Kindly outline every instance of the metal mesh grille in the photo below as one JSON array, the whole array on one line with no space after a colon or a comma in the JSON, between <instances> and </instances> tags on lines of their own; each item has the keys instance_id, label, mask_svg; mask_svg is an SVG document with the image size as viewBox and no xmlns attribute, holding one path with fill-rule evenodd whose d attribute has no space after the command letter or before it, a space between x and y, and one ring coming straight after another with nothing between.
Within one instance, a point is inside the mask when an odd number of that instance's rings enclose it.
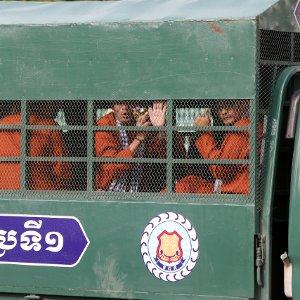
<instances>
[{"instance_id":1,"label":"metal mesh grille","mask_svg":"<svg viewBox=\"0 0 300 300\"><path fill-rule=\"evenodd\" d=\"M125 101L4 101L0 124L1 157L0 168L0 188L4 190L39 191L43 190L62 191L87 191L91 193L113 192L156 193L163 196L169 193L177 194L181 193L194 194L198 196L205 195L227 194L244 196L251 201L255 180L254 160L250 154L254 144L254 133L253 113L250 108L254 100L237 100L193 100Z\"/></svg>"},{"instance_id":2,"label":"metal mesh grille","mask_svg":"<svg viewBox=\"0 0 300 300\"><path fill-rule=\"evenodd\" d=\"M260 51L260 60L281 61L289 61L292 59L291 34L288 32L284 32L265 30L261 30L260 34L261 38L260 43L261 46Z\"/></svg>"},{"instance_id":3,"label":"metal mesh grille","mask_svg":"<svg viewBox=\"0 0 300 300\"><path fill-rule=\"evenodd\" d=\"M259 109L268 109L271 100L273 85L274 87L274 81L276 73L276 66L274 65L264 64L260 64L258 72L258 89L259 105Z\"/></svg>"},{"instance_id":4,"label":"metal mesh grille","mask_svg":"<svg viewBox=\"0 0 300 300\"><path fill-rule=\"evenodd\" d=\"M294 53L294 60L298 62L300 61L300 34L298 33L294 33L294 47L293 45Z\"/></svg>"}]
</instances>

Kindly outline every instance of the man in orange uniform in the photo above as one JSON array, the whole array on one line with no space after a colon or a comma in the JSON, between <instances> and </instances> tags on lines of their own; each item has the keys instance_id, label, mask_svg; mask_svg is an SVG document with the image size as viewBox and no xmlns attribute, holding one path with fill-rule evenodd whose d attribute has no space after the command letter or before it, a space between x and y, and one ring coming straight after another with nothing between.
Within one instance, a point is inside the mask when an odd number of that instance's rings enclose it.
<instances>
[{"instance_id":1,"label":"man in orange uniform","mask_svg":"<svg viewBox=\"0 0 300 300\"><path fill-rule=\"evenodd\" d=\"M176 187L176 192L181 193L193 193L208 194L213 193L236 194L248 194L249 190L249 170L248 165L208 165L213 179L208 180L200 176L190 175L177 182ZM196 140L195 145L199 153L203 159L224 159L228 160L241 159L247 159L249 155L249 135L247 131L231 132L225 135L222 143L218 146L217 142L211 132L202 133ZM222 123L226 126L233 126L242 127L250 125L250 121L247 115L247 103L241 100L233 104L222 102L218 109L218 115ZM210 126L210 117L207 112L207 115L197 117L195 120L195 126Z\"/></svg>"},{"instance_id":2,"label":"man in orange uniform","mask_svg":"<svg viewBox=\"0 0 300 300\"><path fill-rule=\"evenodd\" d=\"M61 190L66 188L68 181L72 175L72 168L70 162L62 162L58 161L54 162L40 161L29 163L29 188L35 190ZM29 157L49 157L49 161L52 158L67 156L67 150L62 137L61 131L49 129L32 130L29 139ZM57 125L53 119L44 118L36 114L30 116L29 121L30 125L37 125L50 126Z\"/></svg>"},{"instance_id":3,"label":"man in orange uniform","mask_svg":"<svg viewBox=\"0 0 300 300\"><path fill-rule=\"evenodd\" d=\"M72 175L71 167L69 163L63 162L50 162L38 161L36 162L31 162L27 167L28 188L35 190L56 190L63 189L65 185ZM60 131L55 131L48 128L43 130L33 130L29 136L27 156L36 157L61 157L66 155L66 149ZM20 130L10 129L5 129L0 131L0 157L21 157L21 134ZM20 188L20 162L0 162L0 189L16 190ZM29 125L55 125L55 122L51 119L41 117L36 114L30 114L29 121ZM20 113L14 113L5 117L0 120L0 125L21 125L21 117Z\"/></svg>"},{"instance_id":4,"label":"man in orange uniform","mask_svg":"<svg viewBox=\"0 0 300 300\"><path fill-rule=\"evenodd\" d=\"M121 129L117 131L99 131L95 133L95 155L98 157L121 158L129 159L134 157L165 158L166 148L165 134L161 133L131 132ZM124 192L134 192L141 191L142 178L146 171L144 164L130 163L116 163L102 163L98 165L96 176L96 189L100 190ZM134 106L126 102L115 102L112 108L113 111L99 119L97 126L135 126L142 127L151 125L160 127L165 125L166 104L162 102L154 102L153 106L148 109L148 112L141 116L135 121L133 117L133 112ZM149 189L159 191L165 183L163 178L157 178L161 182L147 182ZM160 187L155 186L160 184Z\"/></svg>"},{"instance_id":5,"label":"man in orange uniform","mask_svg":"<svg viewBox=\"0 0 300 300\"><path fill-rule=\"evenodd\" d=\"M0 162L0 189L5 190L16 190L20 189L20 162L13 162L13 157L19 158L21 155L21 138L20 129L0 129L0 157L5 158L12 158L11 162ZM0 119L0 125L5 125L12 126L21 124L21 118L20 114L13 114Z\"/></svg>"}]
</instances>

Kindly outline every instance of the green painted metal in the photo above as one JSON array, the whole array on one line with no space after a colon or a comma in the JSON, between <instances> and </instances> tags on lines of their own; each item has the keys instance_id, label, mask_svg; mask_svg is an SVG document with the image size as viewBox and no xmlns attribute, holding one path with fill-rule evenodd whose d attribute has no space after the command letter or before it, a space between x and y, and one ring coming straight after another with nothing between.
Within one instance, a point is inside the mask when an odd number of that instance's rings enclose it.
<instances>
[{"instance_id":1,"label":"green painted metal","mask_svg":"<svg viewBox=\"0 0 300 300\"><path fill-rule=\"evenodd\" d=\"M107 99L226 99L255 99L255 62L256 24L254 20L249 21L193 22L118 24L48 26L0 26L0 78L1 82L0 93L1 99Z\"/></svg>"},{"instance_id":2,"label":"green painted metal","mask_svg":"<svg viewBox=\"0 0 300 300\"><path fill-rule=\"evenodd\" d=\"M256 153L257 145L257 122L257 103L253 100L254 101L250 101L250 104L249 113L251 121L249 131L249 143L250 149L254 149L250 152L249 158L250 174L250 182L251 184L250 193L249 197L255 201L257 186L256 182L257 176L257 151Z\"/></svg>"},{"instance_id":3,"label":"green painted metal","mask_svg":"<svg viewBox=\"0 0 300 300\"><path fill-rule=\"evenodd\" d=\"M122 194L121 202L129 201L130 202L141 202L140 198L147 202L171 204L188 204L193 205L196 203L200 205L223 204L234 205L254 204L253 199L249 199L248 195L221 194L217 196L214 194L206 195L202 197L196 194L183 194L183 195L174 193L172 194L156 194L146 192L139 194L139 197L130 193L126 193ZM95 201L116 202L120 201L120 197L113 192L102 192L96 191L88 193L84 191L51 191L51 193L40 191L26 190L28 191L1 191L1 199L9 202L14 199L20 199L24 200L29 199L33 199L37 201L42 201L46 200L57 201L60 199L67 201L73 201L74 199L78 201Z\"/></svg>"},{"instance_id":4,"label":"green painted metal","mask_svg":"<svg viewBox=\"0 0 300 300\"><path fill-rule=\"evenodd\" d=\"M272 213L273 205L274 183L276 171L279 140L279 135L282 118L282 109L287 87L290 80L295 74L300 72L300 66L295 66L293 67L289 67L283 70L276 83L273 95L273 99L271 111L269 118L267 135L269 138L267 145L268 152L266 154L266 171L265 175L266 179L265 185L261 223L261 233L265 236L266 240L265 243L266 249L265 255L266 255L263 273L264 286L261 290L261 299L265 300L270 299L271 293L271 268L272 238L271 240L272 232Z\"/></svg>"},{"instance_id":5,"label":"green painted metal","mask_svg":"<svg viewBox=\"0 0 300 300\"><path fill-rule=\"evenodd\" d=\"M300 202L299 204L300 188L299 184L300 172L299 168L300 166L300 149L299 151L300 143L300 119L298 114L296 129L294 148L292 168L292 172L290 190L289 220L289 233L288 240L289 242L288 247L288 251L289 257L292 263L292 287L293 299L300 299L300 287L299 283L300 269L300 251L299 226Z\"/></svg>"},{"instance_id":6,"label":"green painted metal","mask_svg":"<svg viewBox=\"0 0 300 300\"><path fill-rule=\"evenodd\" d=\"M0 98L4 100L21 99L24 117L25 101L47 99L56 100L175 99L249 99L251 122L249 127L251 148L256 149L256 89L257 25L255 17L277 1L246 1L243 6L237 1L188 1L171 12L162 9L168 1L160 0L155 8L151 7L152 1L123 1L112 3L47 4L49 15L35 14L34 18L29 18L25 8L47 11L47 6L39 4L12 3L10 13L0 9ZM88 101L88 122L87 127L77 129L88 129L87 158L65 158L74 161L81 160L87 162L88 176L87 192L54 192L50 194L25 190L25 183L21 192L1 193L0 208L1 213L68 215L77 217L83 224L91 243L81 262L75 268L64 268L0 265L0 291L4 292L91 297L143 299L252 299L255 293L254 256L254 234L257 233L255 200L256 190L252 189L250 195L210 195L203 197L196 195L156 195L152 194L120 195L92 191L93 163L102 159L93 159L93 130L97 129L93 124L93 101ZM149 273L140 256L140 237L148 221L158 214L167 211L174 211L182 214L191 221L199 236L200 246L200 258L194 270L186 279L175 283L168 283L158 280ZM169 140L167 155L167 188L172 186L172 163L220 163L233 164L239 161L202 161L172 160L172 120L172 100L169 101L167 117L169 126L166 131ZM137 4L133 11L128 8L120 15L111 13L129 2ZM107 5L113 7L106 17L97 15L97 8ZM254 169L257 150L251 152L249 159L238 162L249 163ZM26 161L36 158L27 158L24 139L21 160L24 167ZM268 229L269 215L267 211L262 227ZM251 186L256 182L256 171L251 171ZM82 7L74 14L73 10L65 11L64 7ZM94 8L94 23L88 10ZM209 7L219 7L213 13ZM22 179L24 184L26 175L23 170ZM207 8L206 12L200 9L202 5ZM23 117L22 130L26 129ZM10 4L1 3L0 8L5 6Z\"/></svg>"},{"instance_id":7,"label":"green painted metal","mask_svg":"<svg viewBox=\"0 0 300 300\"><path fill-rule=\"evenodd\" d=\"M15 294L0 294L0 299L3 300L18 300L22 299L24 300L24 296L27 296L25 295L19 294L21 295Z\"/></svg>"},{"instance_id":8,"label":"green painted metal","mask_svg":"<svg viewBox=\"0 0 300 300\"><path fill-rule=\"evenodd\" d=\"M88 101L87 116L88 123L87 126L87 157L91 157L93 156L94 148L94 141L93 143L94 132L92 128L93 126L94 114L93 105L93 101ZM94 180L93 178L94 170L94 166L93 162L90 158L87 162L87 192L89 192L93 191L93 184Z\"/></svg>"},{"instance_id":9,"label":"green painted metal","mask_svg":"<svg viewBox=\"0 0 300 300\"><path fill-rule=\"evenodd\" d=\"M196 295L191 296L187 296L187 297L183 295L178 296L174 296L164 295L164 299L169 300L248 300L249 298L234 297L212 296L194 296ZM24 300L24 295L13 294L9 295L3 295L3 297L0 293L0 299L3 300L18 300L22 299ZM40 299L43 300L67 300L71 298L66 297L48 296L44 296ZM72 297L72 300L82 300L82 298L78 297ZM85 300L92 300L96 298L94 298L85 298ZM101 300L108 300L111 298L101 298ZM156 300L159 300L160 295L157 295ZM35 299L30 299L33 300Z\"/></svg>"},{"instance_id":10,"label":"green painted metal","mask_svg":"<svg viewBox=\"0 0 300 300\"><path fill-rule=\"evenodd\" d=\"M28 293L57 295L107 297L146 299L169 299L174 296L183 299L201 295L206 299L213 299L217 296L229 297L252 298L254 293L253 254L254 219L255 209L254 205L202 205L195 203L193 205L177 204L152 203L144 201L142 197L138 203L123 200L121 195L118 202L86 201L75 200L71 201L45 201L22 200L0 201L0 207L1 213L8 213L66 215L76 216L81 222L91 242L80 263L73 268L35 267L29 266L1 265L0 272L1 279L0 288L2 292ZM189 219L197 231L200 244L200 257L193 271L188 277L175 283L164 282L151 275L144 264L140 252L140 241L141 235L148 222L159 213L169 211L179 212Z\"/></svg>"},{"instance_id":11,"label":"green painted metal","mask_svg":"<svg viewBox=\"0 0 300 300\"><path fill-rule=\"evenodd\" d=\"M26 166L26 162L24 158L25 158L27 150L26 149L26 138L27 134L26 129L26 121L27 117L26 108L26 101L22 101L21 106L21 112L22 116L21 125L21 159L20 163L21 169L21 176L20 180L21 184L21 189L23 192L26 191L26 170L25 172Z\"/></svg>"},{"instance_id":12,"label":"green painted metal","mask_svg":"<svg viewBox=\"0 0 300 300\"><path fill-rule=\"evenodd\" d=\"M173 179L172 181L173 175L173 135L172 126L168 126L166 134L167 134L167 152L166 159L167 157L166 168L166 186L167 192L171 191L174 189L173 184ZM173 114L172 116L173 108L173 101L169 101L168 105L166 119L167 117L167 124L172 124L173 120Z\"/></svg>"}]
</instances>

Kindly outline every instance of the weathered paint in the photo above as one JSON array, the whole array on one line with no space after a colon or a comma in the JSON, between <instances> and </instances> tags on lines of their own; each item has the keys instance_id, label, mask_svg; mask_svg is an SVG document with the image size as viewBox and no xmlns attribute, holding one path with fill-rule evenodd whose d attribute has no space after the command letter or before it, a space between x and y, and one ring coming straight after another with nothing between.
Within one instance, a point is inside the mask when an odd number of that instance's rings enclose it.
<instances>
[{"instance_id":1,"label":"weathered paint","mask_svg":"<svg viewBox=\"0 0 300 300\"><path fill-rule=\"evenodd\" d=\"M163 98L172 99L255 98L256 46L256 22L255 17L278 1L245 1L242 6L240 1L171 1L174 9L170 10L170 1L124 1L104 3L49 3L45 4L19 3L1 3L0 17L0 95L1 99L151 99ZM109 196L87 201L87 197L78 195L68 200L67 195L57 197L57 201L45 200L39 201L32 195L27 194L27 200L0 200L1 213L13 213L73 215L81 220L91 241L91 245L79 265L72 269L64 269L5 266L0 270L1 279L0 290L6 292L80 296L117 297L147 299L246 299L254 297L254 239L255 209L254 204L241 200L239 204L211 197L204 202L196 197L159 203L160 198L137 198L133 200ZM174 284L162 282L150 274L141 259L139 246L141 234L148 221L159 213L172 210L183 214L191 221L199 236L200 246L200 256L196 266L186 279ZM269 223L271 205L266 201L264 222ZM271 15L265 13L266 24L272 24ZM267 290L265 300L270 295ZM266 281L266 290L270 287ZM269 224L264 224L266 231Z\"/></svg>"},{"instance_id":2,"label":"weathered paint","mask_svg":"<svg viewBox=\"0 0 300 300\"><path fill-rule=\"evenodd\" d=\"M120 197L120 202L82 201L44 201L20 200L0 201L1 213L6 213L71 215L76 217L80 220L90 239L90 244L80 263L73 268L38 267L26 266L2 265L0 271L1 280L0 287L1 292L13 292L43 294L79 296L116 297L147 299L151 298L166 299L172 295L186 297L201 295L209 297L209 295L230 297L252 298L254 292L253 255L254 216L255 210L254 205L209 205L157 204L141 201L137 203L128 201L123 202ZM143 262L140 252L140 238L145 227L152 218L161 213L173 210L180 213L190 220L198 235L200 250L200 254L197 264L188 277L175 283L162 281L150 274Z\"/></svg>"},{"instance_id":3,"label":"weathered paint","mask_svg":"<svg viewBox=\"0 0 300 300\"><path fill-rule=\"evenodd\" d=\"M159 99L179 99L242 98L251 99L255 98L255 60L256 26L255 21L232 21L230 22L174 22L143 24L102 24L98 26L88 25L44 26L0 26L0 99Z\"/></svg>"}]
</instances>

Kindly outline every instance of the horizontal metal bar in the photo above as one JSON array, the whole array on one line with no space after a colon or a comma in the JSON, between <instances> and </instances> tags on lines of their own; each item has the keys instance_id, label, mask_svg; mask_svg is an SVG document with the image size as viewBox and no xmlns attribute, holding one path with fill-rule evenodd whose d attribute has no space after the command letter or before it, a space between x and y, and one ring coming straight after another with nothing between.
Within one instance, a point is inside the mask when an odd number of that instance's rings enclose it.
<instances>
[{"instance_id":1,"label":"horizontal metal bar","mask_svg":"<svg viewBox=\"0 0 300 300\"><path fill-rule=\"evenodd\" d=\"M233 132L248 131L250 127L246 126L242 127L230 126L173 126L171 130L178 131L188 132L201 131L227 131ZM129 126L92 126L93 131L118 131L121 129L129 131L166 131L168 127L159 127L149 126L145 127ZM73 126L67 125L69 126L51 125L26 125L25 128L27 130L75 130L81 131L80 130L86 131L88 126ZM0 129L15 130L21 130L22 126L20 125L0 125Z\"/></svg>"},{"instance_id":2,"label":"horizontal metal bar","mask_svg":"<svg viewBox=\"0 0 300 300\"><path fill-rule=\"evenodd\" d=\"M56 191L54 190L49 193L49 191L29 190L25 191L5 190L0 190L0 201L13 200L20 200L25 199L29 201L62 201L67 202L71 201L80 202L117 202L126 203L124 201L136 203L156 202L173 203L177 203L181 204L186 203L190 203L194 205L200 205L205 204L210 205L214 205L218 204L223 205L236 204L245 206L254 204L254 201L248 195L232 194L182 194L173 192L169 194L165 193L158 193L142 192L132 193L101 191L91 191L93 192L70 190L64 190Z\"/></svg>"},{"instance_id":3,"label":"horizontal metal bar","mask_svg":"<svg viewBox=\"0 0 300 300\"><path fill-rule=\"evenodd\" d=\"M20 157L0 157L0 162L8 162L15 163L23 161L30 162L87 162L89 158L85 157L24 157L24 159L23 159Z\"/></svg>"},{"instance_id":4,"label":"horizontal metal bar","mask_svg":"<svg viewBox=\"0 0 300 300\"><path fill-rule=\"evenodd\" d=\"M135 158L137 157L129 158L118 158L101 157L97 158L93 158L93 161L96 162L115 163L167 163L167 159L146 158Z\"/></svg>"},{"instance_id":5,"label":"horizontal metal bar","mask_svg":"<svg viewBox=\"0 0 300 300\"><path fill-rule=\"evenodd\" d=\"M115 158L103 157L99 158L93 157L90 158L86 157L25 157L24 160L28 162L85 162L85 163L89 161L97 162L114 163L166 163L167 161L166 159L144 158ZM14 163L16 162L20 162L23 160L19 157L0 157L0 162L10 162Z\"/></svg>"},{"instance_id":6,"label":"horizontal metal bar","mask_svg":"<svg viewBox=\"0 0 300 300\"><path fill-rule=\"evenodd\" d=\"M28 162L86 162L91 161L101 163L162 163L167 163L167 159L151 158L135 158L137 157L129 158L121 158L99 157L90 157L92 158L84 157L28 157L28 156L23 159ZM231 159L233 160L219 159L174 159L171 161L175 164L197 164L201 165L208 164L220 164L226 165L224 164L232 165L249 164L251 160ZM19 157L0 157L0 162L20 162L23 160Z\"/></svg>"},{"instance_id":7,"label":"horizontal metal bar","mask_svg":"<svg viewBox=\"0 0 300 300\"><path fill-rule=\"evenodd\" d=\"M93 130L96 131L118 131L122 129L122 130L133 131L165 131L168 129L164 126L160 127L150 126L145 127L135 126L93 126Z\"/></svg>"},{"instance_id":8,"label":"horizontal metal bar","mask_svg":"<svg viewBox=\"0 0 300 300\"><path fill-rule=\"evenodd\" d=\"M190 164L209 165L245 165L250 163L250 160L246 159L243 160L239 159L233 159L229 160L225 159L175 159L172 161L176 164Z\"/></svg>"},{"instance_id":9,"label":"horizontal metal bar","mask_svg":"<svg viewBox=\"0 0 300 300\"><path fill-rule=\"evenodd\" d=\"M21 130L22 126L23 125L16 125L13 124L9 125L0 125L0 129L16 130Z\"/></svg>"},{"instance_id":10,"label":"horizontal metal bar","mask_svg":"<svg viewBox=\"0 0 300 300\"><path fill-rule=\"evenodd\" d=\"M25 157L25 161L30 162L87 162L88 160L88 158L86 157Z\"/></svg>"},{"instance_id":11,"label":"horizontal metal bar","mask_svg":"<svg viewBox=\"0 0 300 300\"><path fill-rule=\"evenodd\" d=\"M249 126L238 127L234 126L172 126L171 129L175 131L225 131L238 132L243 131L247 131L249 130ZM134 131L165 131L169 128L165 127L157 127L149 126L145 127L129 126L93 126L94 131L119 131L120 129Z\"/></svg>"},{"instance_id":12,"label":"horizontal metal bar","mask_svg":"<svg viewBox=\"0 0 300 300\"><path fill-rule=\"evenodd\" d=\"M27 101L30 103L34 102L35 103L40 102L38 103L53 102L60 102L65 104L67 102L78 102L87 103L88 101L92 101L96 103L95 108L98 109L109 109L111 105L99 106L96 104L105 102L109 103L118 101L114 99L100 99L102 100L96 99L22 99L18 100L12 99L6 99L0 98L0 101L7 102L18 102ZM189 99L184 98L172 99L160 98L161 101L167 102L171 101L178 102L184 102L185 104L196 103L209 103L234 100L238 101L243 100L254 101L254 99L248 98L201 98L202 96L200 94L198 98L187 98ZM293 65L296 63L290 61L266 60L260 59L258 63L266 65L272 64L279 65ZM158 99L142 99L123 99L119 101L123 102L130 102L141 103L154 102ZM190 105L183 105L185 106L180 105L175 108L195 108Z\"/></svg>"},{"instance_id":13,"label":"horizontal metal bar","mask_svg":"<svg viewBox=\"0 0 300 300\"><path fill-rule=\"evenodd\" d=\"M167 127L157 127L149 126L145 127L129 126L92 126L91 128L95 131L118 131L121 129L129 131L129 130L134 131L165 131ZM80 126L62 125L64 126L56 125L26 125L24 130L59 130L57 131L64 130L82 130L87 131L88 127L86 126ZM17 130L21 130L22 126L20 125L0 125L0 129Z\"/></svg>"},{"instance_id":14,"label":"horizontal metal bar","mask_svg":"<svg viewBox=\"0 0 300 300\"><path fill-rule=\"evenodd\" d=\"M166 159L144 158L104 158L106 157L101 158L97 158L77 157L27 157L23 159L28 162L85 162L85 163L89 161L103 163L166 163L167 161ZM6 158L0 157L0 162L19 162L23 160L20 158L14 158L8 157Z\"/></svg>"},{"instance_id":15,"label":"horizontal metal bar","mask_svg":"<svg viewBox=\"0 0 300 300\"><path fill-rule=\"evenodd\" d=\"M29 130L87 130L87 125L26 125L26 129Z\"/></svg>"},{"instance_id":16,"label":"horizontal metal bar","mask_svg":"<svg viewBox=\"0 0 300 300\"><path fill-rule=\"evenodd\" d=\"M295 62L289 61L291 60L287 61L271 60L269 60L259 59L259 64L268 65L284 66L288 66L292 65L291 66L295 65Z\"/></svg>"},{"instance_id":17,"label":"horizontal metal bar","mask_svg":"<svg viewBox=\"0 0 300 300\"><path fill-rule=\"evenodd\" d=\"M184 132L207 132L216 131L235 132L245 132L249 130L249 126L238 127L234 126L173 126L172 129L179 132L181 131Z\"/></svg>"},{"instance_id":18,"label":"horizontal metal bar","mask_svg":"<svg viewBox=\"0 0 300 300\"><path fill-rule=\"evenodd\" d=\"M87 130L87 126L71 126L49 125L27 125L23 127L26 129L24 130ZM17 130L21 130L22 126L23 125L17 125L11 124L13 125L0 125L0 129Z\"/></svg>"},{"instance_id":19,"label":"horizontal metal bar","mask_svg":"<svg viewBox=\"0 0 300 300\"><path fill-rule=\"evenodd\" d=\"M0 162L19 162L21 161L21 157L0 157Z\"/></svg>"}]
</instances>

